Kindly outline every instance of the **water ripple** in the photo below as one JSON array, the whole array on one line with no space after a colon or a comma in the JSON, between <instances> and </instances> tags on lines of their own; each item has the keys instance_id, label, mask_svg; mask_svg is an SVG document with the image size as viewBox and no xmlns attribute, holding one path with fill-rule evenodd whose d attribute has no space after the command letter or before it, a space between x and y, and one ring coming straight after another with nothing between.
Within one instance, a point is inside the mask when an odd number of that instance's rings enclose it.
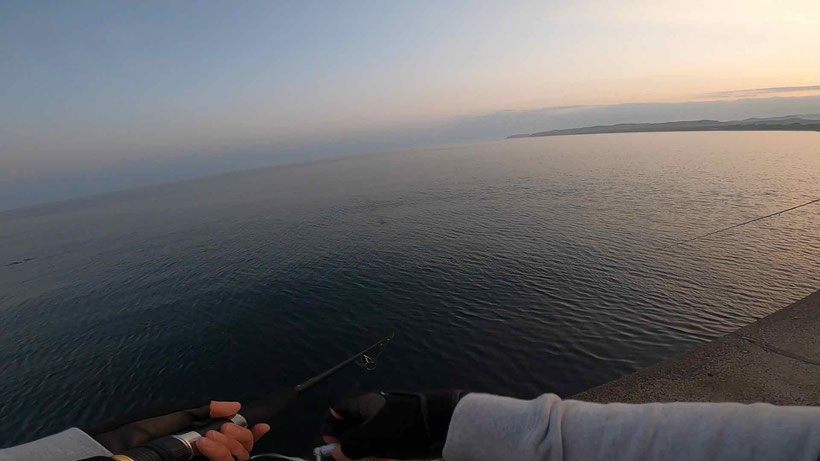
<instances>
[{"instance_id":1,"label":"water ripple","mask_svg":"<svg viewBox=\"0 0 820 461\"><path fill-rule=\"evenodd\" d=\"M301 381L388 332L399 333L376 372L365 376L349 369L304 404L305 424L315 424L324 405L351 389L380 387L413 389L455 387L525 396L551 391L565 396L633 371L727 333L810 293L820 285L820 211L809 207L689 245L659 251L652 249L818 196L820 152L814 133L663 133L541 138L412 151L269 169L94 198L0 215L0 261L29 261L0 268L0 407L0 446L18 443L73 425L93 424L156 400L203 398L240 398ZM285 427L271 442L296 447L308 446L313 430Z\"/></svg>"}]
</instances>

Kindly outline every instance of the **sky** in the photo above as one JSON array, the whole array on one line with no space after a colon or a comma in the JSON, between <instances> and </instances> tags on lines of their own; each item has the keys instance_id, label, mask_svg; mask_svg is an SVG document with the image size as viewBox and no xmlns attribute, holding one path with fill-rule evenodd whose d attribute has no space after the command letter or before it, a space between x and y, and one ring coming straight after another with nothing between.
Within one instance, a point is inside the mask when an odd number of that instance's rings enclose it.
<instances>
[{"instance_id":1,"label":"sky","mask_svg":"<svg viewBox=\"0 0 820 461\"><path fill-rule=\"evenodd\" d=\"M591 124L695 118L746 117L820 112L820 3L816 0L730 0L512 1L219 1L194 0L171 2L99 0L5 2L0 3L0 209L252 167L423 144L491 139L508 134Z\"/></svg>"}]
</instances>

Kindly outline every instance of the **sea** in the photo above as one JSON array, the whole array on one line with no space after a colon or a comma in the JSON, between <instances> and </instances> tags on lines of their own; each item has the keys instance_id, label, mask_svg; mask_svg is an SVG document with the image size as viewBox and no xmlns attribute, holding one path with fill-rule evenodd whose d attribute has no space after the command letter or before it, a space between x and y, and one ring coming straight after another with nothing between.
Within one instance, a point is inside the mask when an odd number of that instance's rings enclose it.
<instances>
[{"instance_id":1,"label":"sea","mask_svg":"<svg viewBox=\"0 0 820 461\"><path fill-rule=\"evenodd\" d=\"M820 197L820 132L687 132L584 135L518 139L409 149L267 168L0 212L0 446L16 445L72 426L89 427L162 401L200 399L246 400L301 382L392 332L396 338L378 354L374 371L352 365L302 396L300 402L277 420L263 448L302 455L318 442L317 429L327 405L347 396L374 389L421 390L453 388L531 398L548 391L566 397L692 349L799 300L820 287L820 203L684 244L674 243Z\"/></svg>"}]
</instances>

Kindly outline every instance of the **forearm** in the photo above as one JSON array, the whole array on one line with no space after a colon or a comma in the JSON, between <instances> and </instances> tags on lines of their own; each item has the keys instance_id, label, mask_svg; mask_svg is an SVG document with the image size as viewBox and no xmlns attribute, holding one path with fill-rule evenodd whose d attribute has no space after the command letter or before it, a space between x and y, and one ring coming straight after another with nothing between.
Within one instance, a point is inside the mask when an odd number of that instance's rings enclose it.
<instances>
[{"instance_id":1,"label":"forearm","mask_svg":"<svg viewBox=\"0 0 820 461\"><path fill-rule=\"evenodd\" d=\"M649 459L682 460L718 459L725 460L817 460L820 456L820 407L779 407L766 404L692 403L645 404L641 405L615 404L604 405L570 400L563 401L553 394L547 394L530 401L480 394L470 394L455 409L443 455L447 461L495 461L508 460L529 461L624 460Z\"/></svg>"}]
</instances>

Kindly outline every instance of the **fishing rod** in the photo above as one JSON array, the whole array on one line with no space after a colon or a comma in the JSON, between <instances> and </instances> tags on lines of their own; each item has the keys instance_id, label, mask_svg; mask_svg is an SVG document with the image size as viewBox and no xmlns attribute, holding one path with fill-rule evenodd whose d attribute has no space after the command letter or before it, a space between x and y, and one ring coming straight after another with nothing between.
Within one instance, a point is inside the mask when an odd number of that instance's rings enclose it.
<instances>
[{"instance_id":1,"label":"fishing rod","mask_svg":"<svg viewBox=\"0 0 820 461\"><path fill-rule=\"evenodd\" d=\"M229 422L244 427L251 427L256 424L268 421L278 414L305 392L357 360L367 369L372 369L376 361L368 354L373 350L383 348L394 338L394 332L377 342L302 383L290 388L281 389L261 399L242 405L241 412L229 418L208 419L204 424L189 431L158 438L146 444L131 448L120 454L115 454L112 458L117 461L185 461L190 460L199 454L194 443L211 430L219 431L222 425Z\"/></svg>"},{"instance_id":2,"label":"fishing rod","mask_svg":"<svg viewBox=\"0 0 820 461\"><path fill-rule=\"evenodd\" d=\"M671 248L698 240L752 223L772 217L797 209L819 202L820 202L820 197L807 202L785 209L763 216L758 217L703 234L687 239L678 241L658 248L658 250L663 250Z\"/></svg>"}]
</instances>

